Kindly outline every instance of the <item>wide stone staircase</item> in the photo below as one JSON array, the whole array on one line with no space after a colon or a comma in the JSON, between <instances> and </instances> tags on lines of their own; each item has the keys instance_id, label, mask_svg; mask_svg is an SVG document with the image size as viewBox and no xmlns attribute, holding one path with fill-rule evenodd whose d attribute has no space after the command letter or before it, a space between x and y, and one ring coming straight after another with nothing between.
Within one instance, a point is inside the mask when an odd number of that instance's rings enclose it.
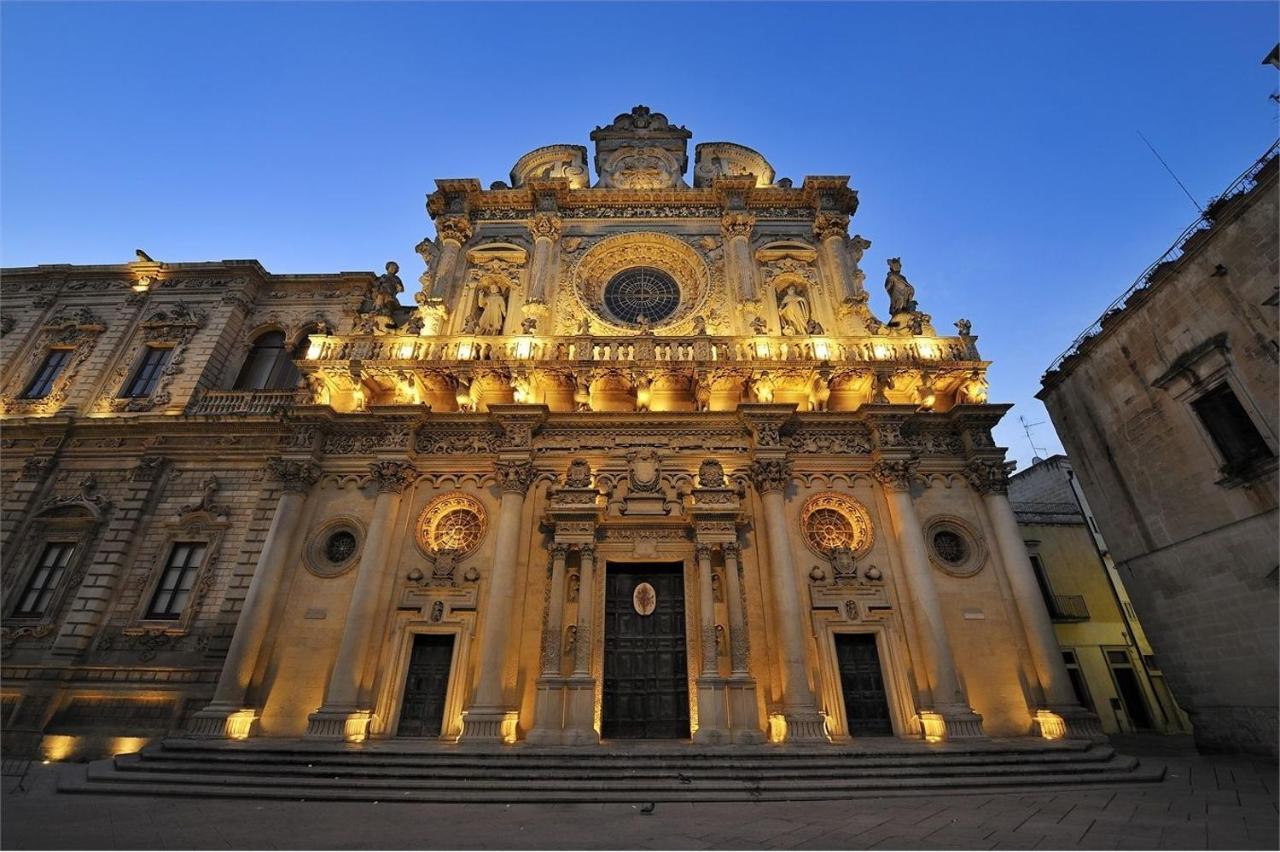
<instances>
[{"instance_id":1,"label":"wide stone staircase","mask_svg":"<svg viewBox=\"0 0 1280 852\"><path fill-rule=\"evenodd\" d=\"M604 802L812 800L872 796L1035 789L1064 785L1107 785L1161 781L1164 768L1147 768L1104 743L1026 739L936 744L890 739L824 747L752 746L696 748L686 743L605 744L596 748L505 747L483 748L399 740L352 744L316 744L295 740L252 740L241 743L172 738L134 753L88 764L81 773L64 773L58 789L75 793L118 793L149 796L242 797L298 800L444 802Z\"/></svg>"}]
</instances>

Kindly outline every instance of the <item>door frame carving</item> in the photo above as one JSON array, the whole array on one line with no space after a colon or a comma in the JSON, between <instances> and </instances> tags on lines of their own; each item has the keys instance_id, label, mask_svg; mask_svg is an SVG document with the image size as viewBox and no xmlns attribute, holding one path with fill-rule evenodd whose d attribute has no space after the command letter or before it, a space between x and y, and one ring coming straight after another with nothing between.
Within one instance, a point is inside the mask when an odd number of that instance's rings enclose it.
<instances>
[{"instance_id":1,"label":"door frame carving","mask_svg":"<svg viewBox=\"0 0 1280 852\"><path fill-rule=\"evenodd\" d=\"M466 662L471 632L470 625L457 618L450 623L434 623L423 621L415 614L414 619L397 626L396 631L399 635L389 643L392 649L390 659L386 661L386 676L375 705L374 736L395 739L402 708L407 675L415 637L419 635L448 635L454 638L446 694L442 730L438 738L449 741L455 741L461 734Z\"/></svg>"},{"instance_id":2,"label":"door frame carving","mask_svg":"<svg viewBox=\"0 0 1280 852\"><path fill-rule=\"evenodd\" d=\"M819 700L826 719L828 732L833 741L849 741L853 739L848 728L847 716L835 644L835 636L847 634L871 634L875 637L893 735L904 739L920 736L920 727L914 699L899 661L908 659L895 631L884 623L849 624L833 614L815 613L818 642L820 681Z\"/></svg>"}]
</instances>

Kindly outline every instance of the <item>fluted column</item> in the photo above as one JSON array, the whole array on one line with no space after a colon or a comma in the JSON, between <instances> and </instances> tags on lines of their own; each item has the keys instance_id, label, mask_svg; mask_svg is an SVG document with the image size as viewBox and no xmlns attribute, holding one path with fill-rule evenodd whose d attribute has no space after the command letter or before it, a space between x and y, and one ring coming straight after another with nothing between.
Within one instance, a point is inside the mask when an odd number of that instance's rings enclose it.
<instances>
[{"instance_id":1,"label":"fluted column","mask_svg":"<svg viewBox=\"0 0 1280 852\"><path fill-rule=\"evenodd\" d=\"M722 235L725 242L725 255L728 272L729 282L735 282L735 289L741 301L757 301L758 295L755 280L754 265L752 261L749 242L752 229L756 220L754 215L739 212L723 214L721 219Z\"/></svg>"},{"instance_id":2,"label":"fluted column","mask_svg":"<svg viewBox=\"0 0 1280 852\"><path fill-rule=\"evenodd\" d=\"M783 713L788 741L830 741L808 681L806 654L808 607L801 603L796 581L789 526L784 508L784 492L792 474L790 462L781 458L753 460L749 473L763 504L769 544L769 572L781 639L780 657L783 669Z\"/></svg>"},{"instance_id":3,"label":"fluted column","mask_svg":"<svg viewBox=\"0 0 1280 852\"><path fill-rule=\"evenodd\" d=\"M479 680L469 709L464 713L462 742L497 742L514 740L515 713L507 709L503 694L503 675L515 587L516 567L519 555L519 533L525 495L535 476L533 465L526 461L499 461L495 465L499 488L502 493L494 549L494 564L491 572L480 641L480 661Z\"/></svg>"},{"instance_id":4,"label":"fluted column","mask_svg":"<svg viewBox=\"0 0 1280 852\"><path fill-rule=\"evenodd\" d=\"M560 238L562 227L561 217L552 213L538 213L529 221L529 230L534 242L530 271L529 295L526 301L527 305L545 305L556 280L555 271L557 264L556 244Z\"/></svg>"},{"instance_id":5,"label":"fluted column","mask_svg":"<svg viewBox=\"0 0 1280 852\"><path fill-rule=\"evenodd\" d=\"M885 488L895 535L905 574L920 642L924 650L926 673L930 695L929 705L918 709L927 737L931 739L973 737L983 736L980 717L972 711L960 685L953 653L945 625L943 608L934 582L923 533L909 488L918 462L909 458L878 459L873 468L873 474Z\"/></svg>"},{"instance_id":6,"label":"fluted column","mask_svg":"<svg viewBox=\"0 0 1280 852\"><path fill-rule=\"evenodd\" d=\"M595 571L595 550L591 544L579 545L580 566L579 571L578 613L575 637L575 654L573 672L566 685L567 721L563 741L570 745L585 745L599 742L599 735L595 727L595 698L596 682L590 671L593 643L592 632L596 599L594 575Z\"/></svg>"},{"instance_id":7,"label":"fluted column","mask_svg":"<svg viewBox=\"0 0 1280 852\"><path fill-rule=\"evenodd\" d=\"M1001 459L976 459L969 462L965 472L970 483L982 496L1025 634L1046 706L1037 708L1035 718L1042 734L1048 738L1102 736L1097 716L1079 704L1066 669L1056 634L1007 495L1009 465Z\"/></svg>"},{"instance_id":8,"label":"fluted column","mask_svg":"<svg viewBox=\"0 0 1280 852\"><path fill-rule=\"evenodd\" d=\"M820 241L820 263L825 270L827 279L841 293L844 302L849 303L858 301L857 284L847 267L847 259L845 244L850 217L844 214L818 213L815 217L813 228L814 234Z\"/></svg>"},{"instance_id":9,"label":"fluted column","mask_svg":"<svg viewBox=\"0 0 1280 852\"><path fill-rule=\"evenodd\" d=\"M368 736L373 711L367 701L361 702L360 688L372 642L378 611L383 602L380 594L388 565L394 526L402 492L416 477L418 471L409 464L392 461L381 461L370 465L371 480L378 491L358 567L355 585L351 595L339 647L322 707L309 716L307 736L362 741Z\"/></svg>"},{"instance_id":10,"label":"fluted column","mask_svg":"<svg viewBox=\"0 0 1280 852\"><path fill-rule=\"evenodd\" d=\"M283 489L261 550L219 678L212 702L193 716L191 733L201 736L244 738L252 733L258 717L258 709L245 706L246 697L270 623L281 580L292 560L294 540L307 493L320 476L320 468L312 462L273 458L267 462L267 473L280 482Z\"/></svg>"},{"instance_id":11,"label":"fluted column","mask_svg":"<svg viewBox=\"0 0 1280 852\"><path fill-rule=\"evenodd\" d=\"M441 241L442 248L436 269L431 296L444 301L446 308L451 312L456 309L456 282L459 277L460 258L462 245L470 238L473 229L470 220L464 216L445 216L436 221L436 229Z\"/></svg>"}]
</instances>

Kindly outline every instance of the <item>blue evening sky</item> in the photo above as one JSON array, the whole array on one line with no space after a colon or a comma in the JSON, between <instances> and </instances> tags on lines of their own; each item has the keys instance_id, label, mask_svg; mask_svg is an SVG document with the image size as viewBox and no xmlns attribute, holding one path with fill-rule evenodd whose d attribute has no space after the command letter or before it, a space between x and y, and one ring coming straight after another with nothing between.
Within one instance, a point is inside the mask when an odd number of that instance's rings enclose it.
<instances>
[{"instance_id":1,"label":"blue evening sky","mask_svg":"<svg viewBox=\"0 0 1280 852\"><path fill-rule=\"evenodd\" d=\"M862 202L851 228L874 242L863 263L876 312L885 313L884 258L900 255L922 304L945 334L957 317L971 318L983 355L993 361L991 399L1017 404L996 436L1024 466L1032 455L1016 417L1038 421L1037 442L1051 452L1061 449L1034 394L1042 371L1196 216L1195 210L1136 134L1145 133L1201 203L1220 191L1267 147L1277 133L1276 71L1259 63L1278 38L1274 3L681 5L579 4L9 4L0 5L0 264L128 262L138 246L165 262L253 257L280 273L375 269L396 258L412 284L422 269L412 247L431 230L423 203L437 176L505 180L512 163L529 148L560 142L588 144L588 131L640 102L689 127L699 141L732 140L761 150L782 176L849 174Z\"/></svg>"}]
</instances>

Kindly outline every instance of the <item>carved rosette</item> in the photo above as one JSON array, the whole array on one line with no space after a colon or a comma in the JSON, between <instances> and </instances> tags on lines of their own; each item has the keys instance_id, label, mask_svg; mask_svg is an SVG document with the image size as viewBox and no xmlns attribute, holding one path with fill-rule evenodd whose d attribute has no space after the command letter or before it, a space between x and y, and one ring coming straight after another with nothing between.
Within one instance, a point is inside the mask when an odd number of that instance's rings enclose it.
<instances>
[{"instance_id":1,"label":"carved rosette","mask_svg":"<svg viewBox=\"0 0 1280 852\"><path fill-rule=\"evenodd\" d=\"M851 218L847 214L819 213L815 216L813 227L813 233L820 241L832 238L844 238L847 234L847 229Z\"/></svg>"},{"instance_id":2,"label":"carved rosette","mask_svg":"<svg viewBox=\"0 0 1280 852\"><path fill-rule=\"evenodd\" d=\"M267 460L267 472L270 477L280 482L286 492L301 493L306 491L321 477L321 470L315 462L285 459L277 457Z\"/></svg>"},{"instance_id":3,"label":"carved rosette","mask_svg":"<svg viewBox=\"0 0 1280 852\"><path fill-rule=\"evenodd\" d=\"M756 221L756 217L748 213L726 213L721 218L721 229L723 238L727 242L735 237L749 238Z\"/></svg>"},{"instance_id":4,"label":"carved rosette","mask_svg":"<svg viewBox=\"0 0 1280 852\"><path fill-rule=\"evenodd\" d=\"M370 476L379 493L392 493L399 494L416 479L418 472L415 467L407 463L392 461L380 461L369 464Z\"/></svg>"},{"instance_id":5,"label":"carved rosette","mask_svg":"<svg viewBox=\"0 0 1280 852\"><path fill-rule=\"evenodd\" d=\"M901 458L899 459L881 459L874 464L871 471L874 478L887 488L895 490L905 490L909 489L919 463L916 458Z\"/></svg>"},{"instance_id":6,"label":"carved rosette","mask_svg":"<svg viewBox=\"0 0 1280 852\"><path fill-rule=\"evenodd\" d=\"M1009 477L1016 467L1016 462L1008 462L1001 459L974 459L967 463L963 473L973 489L981 494L1007 494Z\"/></svg>"},{"instance_id":7,"label":"carved rosette","mask_svg":"<svg viewBox=\"0 0 1280 852\"><path fill-rule=\"evenodd\" d=\"M499 488L504 493L525 494L536 477L536 471L532 463L525 461L518 462L512 461L497 461L494 466L495 474Z\"/></svg>"},{"instance_id":8,"label":"carved rosette","mask_svg":"<svg viewBox=\"0 0 1280 852\"><path fill-rule=\"evenodd\" d=\"M464 216L445 216L436 221L437 233L442 241L451 241L461 244L465 243L471 236L473 232L473 227L469 219Z\"/></svg>"},{"instance_id":9,"label":"carved rosette","mask_svg":"<svg viewBox=\"0 0 1280 852\"><path fill-rule=\"evenodd\" d=\"M788 459L757 459L752 462L748 469L748 475L757 491L762 494L777 491L783 491L791 479L792 465Z\"/></svg>"},{"instance_id":10,"label":"carved rosette","mask_svg":"<svg viewBox=\"0 0 1280 852\"><path fill-rule=\"evenodd\" d=\"M554 213L537 213L529 222L528 226L530 234L535 240L544 238L555 242L560 239L562 231L562 218Z\"/></svg>"}]
</instances>

